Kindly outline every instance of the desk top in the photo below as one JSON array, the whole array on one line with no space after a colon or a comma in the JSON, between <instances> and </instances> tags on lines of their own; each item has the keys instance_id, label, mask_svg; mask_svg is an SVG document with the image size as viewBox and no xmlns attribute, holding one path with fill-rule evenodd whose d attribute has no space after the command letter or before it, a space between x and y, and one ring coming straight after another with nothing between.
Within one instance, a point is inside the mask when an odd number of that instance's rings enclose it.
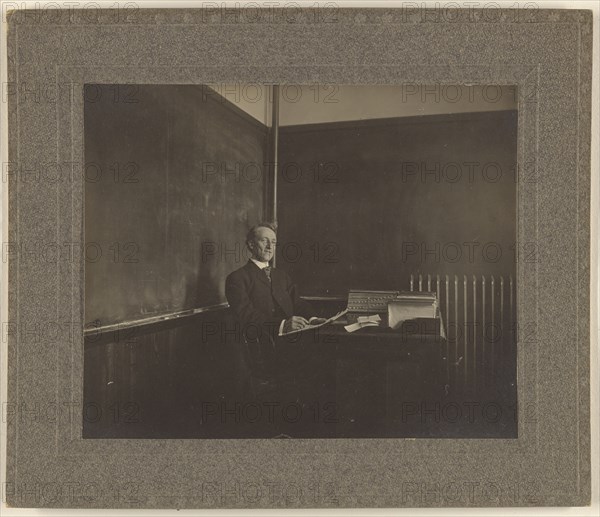
<instances>
[{"instance_id":1,"label":"desk top","mask_svg":"<svg viewBox=\"0 0 600 517\"><path fill-rule=\"evenodd\" d=\"M403 337L422 337L442 339L446 339L443 325L440 318L418 318L404 322L400 329L394 330L387 325L387 319L383 317L379 326L368 326L351 333L347 332L344 327L350 322L355 322L357 318L353 318L351 314L349 318L343 317L326 326L321 329L325 332L348 335L373 336L388 336L392 338Z\"/></svg>"},{"instance_id":2,"label":"desk top","mask_svg":"<svg viewBox=\"0 0 600 517\"><path fill-rule=\"evenodd\" d=\"M281 337L278 339L303 346L314 346L320 350L327 349L336 353L357 352L371 353L378 350L393 354L410 352L421 349L429 349L436 348L446 341L441 320L435 319L409 320L400 329L394 330L383 324L378 327L365 327L351 333L347 332L344 327L349 321L345 318L341 318L325 326Z\"/></svg>"}]
</instances>

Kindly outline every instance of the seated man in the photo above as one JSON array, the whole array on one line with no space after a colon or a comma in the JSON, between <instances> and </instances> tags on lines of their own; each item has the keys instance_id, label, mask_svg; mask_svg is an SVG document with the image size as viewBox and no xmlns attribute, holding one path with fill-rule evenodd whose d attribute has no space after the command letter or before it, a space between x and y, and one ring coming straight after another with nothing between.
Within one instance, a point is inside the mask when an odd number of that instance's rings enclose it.
<instances>
[{"instance_id":1,"label":"seated man","mask_svg":"<svg viewBox=\"0 0 600 517\"><path fill-rule=\"evenodd\" d=\"M271 267L269 263L274 255L276 243L275 227L268 223L260 223L250 229L247 235L246 243L252 255L247 264L230 274L226 280L226 297L233 312L241 324L243 334L249 347L254 377L273 380L282 365L277 361L278 357L276 340L278 335L294 330L302 329L314 321L312 307L299 297L297 287L283 270Z\"/></svg>"}]
</instances>

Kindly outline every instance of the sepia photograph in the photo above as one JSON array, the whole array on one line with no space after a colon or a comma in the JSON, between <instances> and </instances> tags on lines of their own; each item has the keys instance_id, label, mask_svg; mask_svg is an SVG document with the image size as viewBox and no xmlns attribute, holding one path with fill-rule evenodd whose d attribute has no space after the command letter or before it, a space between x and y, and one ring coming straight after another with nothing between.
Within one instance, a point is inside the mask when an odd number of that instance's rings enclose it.
<instances>
[{"instance_id":1,"label":"sepia photograph","mask_svg":"<svg viewBox=\"0 0 600 517\"><path fill-rule=\"evenodd\" d=\"M517 438L516 263L536 261L536 250L518 242L516 219L518 183L536 180L528 169L517 166L517 86L437 84L367 85L234 83L198 85L85 84L84 91L85 164L85 334L83 438Z\"/></svg>"},{"instance_id":2,"label":"sepia photograph","mask_svg":"<svg viewBox=\"0 0 600 517\"><path fill-rule=\"evenodd\" d=\"M198 510L235 512L272 509L320 514L343 509L412 515L416 507L437 514L505 507L527 516L539 507L561 507L574 515L597 515L598 501L598 152L598 6L587 2L428 2L288 2L99 2L5 2L0 10L2 203L2 342L0 364L0 514L14 517L47 508L59 513Z\"/></svg>"}]
</instances>

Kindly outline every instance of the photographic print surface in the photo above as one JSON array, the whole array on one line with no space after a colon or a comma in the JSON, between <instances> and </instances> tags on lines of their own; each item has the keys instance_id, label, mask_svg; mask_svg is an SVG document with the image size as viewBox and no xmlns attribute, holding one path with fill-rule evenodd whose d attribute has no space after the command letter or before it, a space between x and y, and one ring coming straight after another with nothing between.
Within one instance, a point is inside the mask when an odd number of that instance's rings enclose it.
<instances>
[{"instance_id":1,"label":"photographic print surface","mask_svg":"<svg viewBox=\"0 0 600 517\"><path fill-rule=\"evenodd\" d=\"M6 501L10 507L99 508L337 508L553 506L584 506L590 503L590 211L593 12L581 10L444 8L368 9L32 9L7 12L9 157L8 182L7 452Z\"/></svg>"},{"instance_id":2,"label":"photographic print surface","mask_svg":"<svg viewBox=\"0 0 600 517\"><path fill-rule=\"evenodd\" d=\"M199 85L86 84L84 88L85 169L85 328L83 438L517 438L516 261L535 260L535 250L518 241L516 218L519 183L528 180L526 169L517 167L517 86L440 84L367 85L226 83Z\"/></svg>"}]
</instances>

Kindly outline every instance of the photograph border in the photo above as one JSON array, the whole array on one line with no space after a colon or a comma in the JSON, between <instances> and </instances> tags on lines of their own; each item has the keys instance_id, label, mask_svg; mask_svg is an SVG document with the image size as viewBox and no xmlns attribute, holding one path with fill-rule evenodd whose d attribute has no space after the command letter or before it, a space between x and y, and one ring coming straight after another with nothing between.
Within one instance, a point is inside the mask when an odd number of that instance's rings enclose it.
<instances>
[{"instance_id":1,"label":"photograph border","mask_svg":"<svg viewBox=\"0 0 600 517\"><path fill-rule=\"evenodd\" d=\"M590 180L592 37L592 11L545 9L522 12L506 9L493 22L480 10L393 9L293 9L293 15L283 9L264 10L265 18L246 21L244 9L174 9L58 11L50 21L31 10L9 12L8 48L9 112L9 161L18 173L8 175L9 217L9 268L8 398L7 503L15 507L154 508L243 508L503 506L578 506L590 503L590 255ZM518 439L498 439L82 440L84 283L82 253L48 263L41 249L83 246L84 180L83 85L89 83L124 84L223 84L251 82L269 84L436 85L459 84L516 85L519 93L518 163L535 173L518 180L518 244L533 244L536 256L517 258L518 360ZM41 167L51 163L70 164L68 181L49 181ZM47 322L59 323L57 338L48 343L32 330Z\"/></svg>"}]
</instances>

